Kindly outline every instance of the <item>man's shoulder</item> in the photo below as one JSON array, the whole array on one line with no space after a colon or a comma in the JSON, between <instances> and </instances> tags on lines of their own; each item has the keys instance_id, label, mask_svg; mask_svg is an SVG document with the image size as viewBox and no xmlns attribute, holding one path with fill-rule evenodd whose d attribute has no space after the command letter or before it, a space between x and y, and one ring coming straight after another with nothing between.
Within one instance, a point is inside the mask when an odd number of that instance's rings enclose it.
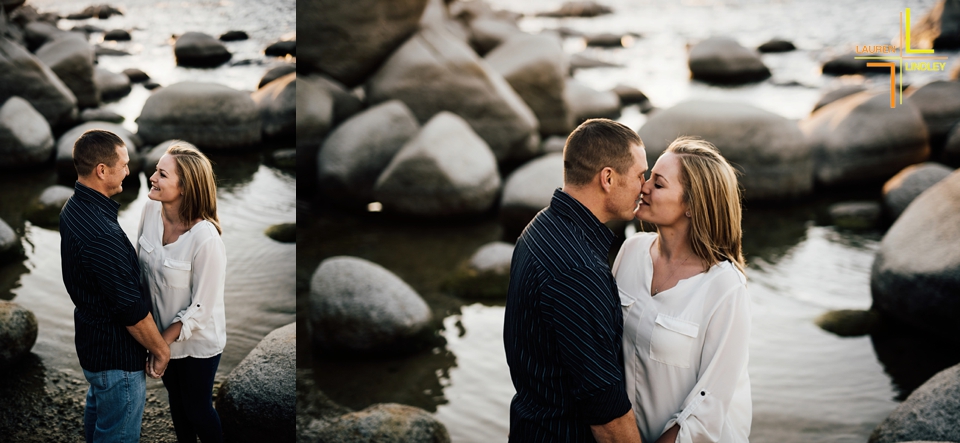
<instances>
[{"instance_id":1,"label":"man's shoulder","mask_svg":"<svg viewBox=\"0 0 960 443\"><path fill-rule=\"evenodd\" d=\"M109 236L124 234L118 223L105 215L96 205L74 196L68 199L61 211L60 218L61 237L65 234L71 234L84 242L97 240Z\"/></svg>"}]
</instances>

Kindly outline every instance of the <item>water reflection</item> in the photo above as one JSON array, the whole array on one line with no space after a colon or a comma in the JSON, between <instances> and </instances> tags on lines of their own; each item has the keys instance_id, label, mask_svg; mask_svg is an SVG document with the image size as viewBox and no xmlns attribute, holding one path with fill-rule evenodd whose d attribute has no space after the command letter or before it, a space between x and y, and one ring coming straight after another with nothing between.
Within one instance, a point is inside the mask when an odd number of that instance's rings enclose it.
<instances>
[{"instance_id":1,"label":"water reflection","mask_svg":"<svg viewBox=\"0 0 960 443\"><path fill-rule=\"evenodd\" d=\"M871 341L878 359L882 363L884 370L890 377L897 392L896 400L902 401L933 375L960 362L960 348L956 344L942 338L936 338L931 334L897 322L885 316L881 330L871 335Z\"/></svg>"}]
</instances>

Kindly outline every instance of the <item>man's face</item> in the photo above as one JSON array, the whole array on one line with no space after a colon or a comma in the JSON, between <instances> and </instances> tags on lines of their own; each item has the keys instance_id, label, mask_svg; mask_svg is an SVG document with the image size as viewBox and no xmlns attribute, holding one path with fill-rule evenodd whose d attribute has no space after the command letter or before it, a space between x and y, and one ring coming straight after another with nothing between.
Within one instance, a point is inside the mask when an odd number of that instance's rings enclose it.
<instances>
[{"instance_id":1,"label":"man's face","mask_svg":"<svg viewBox=\"0 0 960 443\"><path fill-rule=\"evenodd\" d=\"M119 194L122 190L122 182L129 174L128 163L129 165L129 156L126 146L121 145L117 147L118 159L114 166L105 165L106 169L104 177L104 183L108 192L108 196Z\"/></svg>"},{"instance_id":2,"label":"man's face","mask_svg":"<svg viewBox=\"0 0 960 443\"><path fill-rule=\"evenodd\" d=\"M611 197L608 202L607 210L612 213L615 219L626 221L632 220L645 182L644 176L647 170L647 163L643 145L631 145L631 151L633 158L633 163L625 174L619 174L615 171L614 186L611 193Z\"/></svg>"}]
</instances>

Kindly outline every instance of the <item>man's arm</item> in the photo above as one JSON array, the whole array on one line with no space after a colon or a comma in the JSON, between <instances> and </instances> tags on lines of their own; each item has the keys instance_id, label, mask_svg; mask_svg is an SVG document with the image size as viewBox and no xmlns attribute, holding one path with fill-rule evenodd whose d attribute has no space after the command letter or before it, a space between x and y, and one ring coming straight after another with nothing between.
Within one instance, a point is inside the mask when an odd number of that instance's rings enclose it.
<instances>
[{"instance_id":1,"label":"man's arm","mask_svg":"<svg viewBox=\"0 0 960 443\"><path fill-rule=\"evenodd\" d=\"M153 360L152 371L151 377L156 378L163 374L169 361L170 357L169 347L160 334L157 328L151 313L148 312L146 316L134 325L126 327L135 340L145 347L151 353Z\"/></svg>"},{"instance_id":2,"label":"man's arm","mask_svg":"<svg viewBox=\"0 0 960 443\"><path fill-rule=\"evenodd\" d=\"M617 442L629 442L633 443L638 442L642 443L638 428L635 421L632 409L622 416L602 425L591 425L591 430L595 439L598 443Z\"/></svg>"}]
</instances>

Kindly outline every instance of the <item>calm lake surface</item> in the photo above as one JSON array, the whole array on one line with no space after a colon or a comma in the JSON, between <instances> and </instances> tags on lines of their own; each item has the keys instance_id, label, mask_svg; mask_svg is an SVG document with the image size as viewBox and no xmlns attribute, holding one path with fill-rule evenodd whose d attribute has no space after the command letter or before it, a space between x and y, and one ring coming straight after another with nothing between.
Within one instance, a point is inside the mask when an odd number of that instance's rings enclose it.
<instances>
[{"instance_id":1,"label":"calm lake surface","mask_svg":"<svg viewBox=\"0 0 960 443\"><path fill-rule=\"evenodd\" d=\"M131 52L131 56L99 57L99 65L117 73L127 68L140 68L163 86L186 80L221 83L239 90L255 90L265 70L285 60L263 56L262 49L296 29L294 0L263 2L250 0L161 2L140 0L110 3L123 9L125 15L102 20L59 21L61 30L88 23L109 30L119 28L130 30L132 42L102 44ZM234 153L209 153L218 179L218 207L228 261L225 293L227 343L216 378L220 382L271 330L295 321L294 276L297 245L277 243L262 233L269 225L296 222L296 175L267 165L264 161L272 149L290 146L265 146ZM0 299L13 301L33 311L39 323L39 336L32 352L38 357L19 372L11 371L2 382L16 386L18 376L28 377L22 371L73 371L82 380L74 344L73 305L62 283L59 250L61 238L57 229L37 226L24 218L24 210L46 187L58 183L53 166L39 170L0 175L0 216L21 236L26 259L0 267ZM250 40L226 43L234 58L227 64L214 69L179 68L175 65L171 35L200 30L216 37L230 29L248 32ZM127 185L116 199L123 203L119 215L119 223L133 242L148 189L146 176L141 172L138 185ZM123 125L135 133L137 117L150 92L137 83L130 95L102 107L127 117ZM61 0L29 0L40 12L54 11L64 15L82 10L90 3ZM148 379L148 389L160 389L161 382ZM90 43L101 43L103 33L93 33ZM245 64L234 67L229 64L245 60Z\"/></svg>"},{"instance_id":2,"label":"calm lake surface","mask_svg":"<svg viewBox=\"0 0 960 443\"><path fill-rule=\"evenodd\" d=\"M843 194L819 191L809 199L770 206L745 204L744 230L753 326L750 343L754 416L751 442L862 442L914 387L950 362L929 362L909 350L923 348L923 340L909 333L842 338L818 328L813 320L830 309L867 309L870 305L869 272L885 228L865 231L844 231L829 225L827 205L846 200L879 200L880 189L867 189ZM909 6L915 24L932 6L934 1L732 1L608 0L615 14L591 18L523 18L520 28L532 33L564 26L588 33L640 33L630 47L618 49L585 48L582 38L569 38L563 43L568 54L586 50L588 54L624 67L580 70L574 76L601 91L622 83L640 88L657 107L666 108L687 99L700 98L747 102L794 120L804 118L822 94L843 84L861 83L886 89L890 78L884 75L836 78L819 74L823 60L852 51L855 45L889 44L898 34L899 13ZM312 367L319 387L334 400L357 410L382 401L411 404L428 410L447 426L454 442L505 441L508 430L509 403L514 393L502 346L503 301L463 300L441 291L441 281L483 244L503 238L494 214L454 223L397 220L383 214L351 214L304 200L298 227L302 233L297 264L298 335L305 337L309 278L324 258L347 254L371 260L391 270L419 292L442 321L441 332L446 344L410 357L364 361L331 360L311 353L308 340L298 341L299 367ZM689 80L686 45L712 35L729 35L751 48L777 36L792 41L799 49L791 53L762 55L774 77L761 83L737 87L717 87ZM560 0L489 0L497 8L529 13L557 9ZM920 84L947 77L947 73L906 72L903 83ZM647 119L633 106L625 108L620 120L637 130ZM937 51L937 55L949 55L948 69L953 66L956 51Z\"/></svg>"}]
</instances>

